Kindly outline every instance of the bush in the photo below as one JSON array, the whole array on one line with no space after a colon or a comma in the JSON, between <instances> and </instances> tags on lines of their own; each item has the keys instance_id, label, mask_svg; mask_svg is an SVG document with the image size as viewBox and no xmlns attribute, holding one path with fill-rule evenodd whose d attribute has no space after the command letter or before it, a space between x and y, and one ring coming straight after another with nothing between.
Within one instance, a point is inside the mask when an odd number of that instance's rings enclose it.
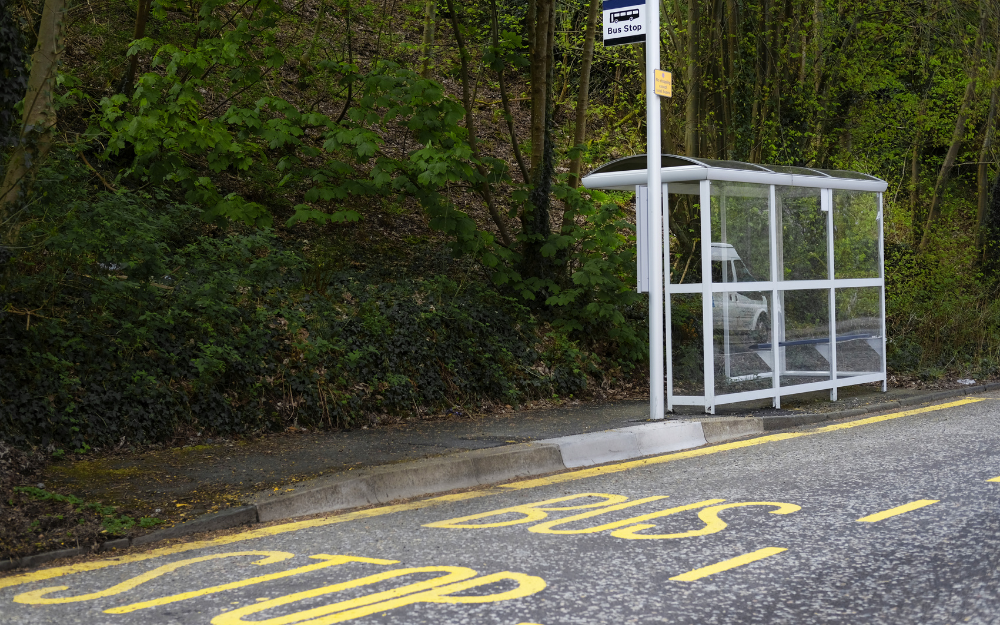
<instances>
[{"instance_id":1,"label":"bush","mask_svg":"<svg viewBox=\"0 0 1000 625\"><path fill-rule=\"evenodd\" d=\"M887 364L894 372L919 373L924 377L941 377L946 371L979 378L994 376L1000 366L1000 306L994 282L978 271L975 247L966 237L953 236L946 240L935 241L930 250L919 255L907 244L886 245Z\"/></svg>"},{"instance_id":2,"label":"bush","mask_svg":"<svg viewBox=\"0 0 1000 625\"><path fill-rule=\"evenodd\" d=\"M88 175L72 161L59 161L45 173L45 195L30 207L21 234L26 247L16 250L0 282L0 296L8 300L0 324L0 436L23 444L51 445L74 450L169 440L187 428L237 435L290 426L348 427L364 416L413 414L488 403L515 404L532 397L585 393L590 375L599 375L598 359L561 333L543 332L525 308L483 283L439 274L411 276L397 268L377 265L371 270L316 268L301 250L288 248L273 231L236 227L226 230L199 222L195 208L173 202L164 191L111 193L88 188Z\"/></svg>"}]
</instances>

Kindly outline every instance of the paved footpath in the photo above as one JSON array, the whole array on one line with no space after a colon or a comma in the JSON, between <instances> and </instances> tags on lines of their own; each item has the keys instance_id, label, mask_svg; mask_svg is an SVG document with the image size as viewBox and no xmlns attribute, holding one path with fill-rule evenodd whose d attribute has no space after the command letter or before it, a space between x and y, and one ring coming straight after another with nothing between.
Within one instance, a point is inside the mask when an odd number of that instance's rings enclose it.
<instances>
[{"instance_id":1,"label":"paved footpath","mask_svg":"<svg viewBox=\"0 0 1000 625\"><path fill-rule=\"evenodd\" d=\"M142 623L312 625L343 622L417 624L764 623L1000 623L1000 399L992 393L891 414L790 431L632 461L574 470L499 486L278 525L101 560L0 577L1 623Z\"/></svg>"}]
</instances>

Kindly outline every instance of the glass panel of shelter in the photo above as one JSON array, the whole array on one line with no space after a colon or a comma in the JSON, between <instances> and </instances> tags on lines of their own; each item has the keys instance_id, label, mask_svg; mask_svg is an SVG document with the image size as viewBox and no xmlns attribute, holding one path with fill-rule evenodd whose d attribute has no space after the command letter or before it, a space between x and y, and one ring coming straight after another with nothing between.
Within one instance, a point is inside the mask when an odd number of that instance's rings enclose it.
<instances>
[{"instance_id":1,"label":"glass panel of shelter","mask_svg":"<svg viewBox=\"0 0 1000 625\"><path fill-rule=\"evenodd\" d=\"M836 288L837 378L861 375L883 373L882 362L883 340L881 334L881 287Z\"/></svg>"},{"instance_id":2,"label":"glass panel of shelter","mask_svg":"<svg viewBox=\"0 0 1000 625\"><path fill-rule=\"evenodd\" d=\"M704 376L714 379L711 404L726 403L726 395L751 391L759 397L774 385L774 370L780 373L774 397L777 404L783 389L818 382L822 388L834 388L838 376L884 375L880 301L882 286L834 289L805 287L804 281L880 277L878 193L834 190L771 185L714 181L710 185L711 204L705 216L710 219L711 284L741 284L737 289L713 292L711 314L713 352L709 371L706 367L700 315L702 296L691 292L669 295L671 318L671 396L705 396ZM667 184L669 227L669 272L671 285L701 284L701 195L697 181ZM797 288L780 288L770 291L761 281L800 282ZM836 315L836 333L831 337L830 312ZM774 235L770 235L770 214L775 216ZM773 213L768 201L773 192ZM778 261L772 272L772 257ZM774 236L775 251L769 247Z\"/></svg>"},{"instance_id":3,"label":"glass panel of shelter","mask_svg":"<svg viewBox=\"0 0 1000 625\"><path fill-rule=\"evenodd\" d=\"M778 261L782 269L778 274L778 280L824 280L828 278L827 213L822 210L821 189L807 187L775 186L775 194L778 241Z\"/></svg>"},{"instance_id":4,"label":"glass panel of shelter","mask_svg":"<svg viewBox=\"0 0 1000 625\"><path fill-rule=\"evenodd\" d=\"M701 222L700 187L698 182L668 183L666 196L667 200L669 229L669 274L670 284L698 284L702 283L701 268Z\"/></svg>"},{"instance_id":5,"label":"glass panel of shelter","mask_svg":"<svg viewBox=\"0 0 1000 625\"><path fill-rule=\"evenodd\" d=\"M667 356L670 360L669 389L670 396L699 397L705 396L704 371L703 312L702 302L703 298L702 293L674 293L669 296L670 316L670 340L668 344Z\"/></svg>"},{"instance_id":6,"label":"glass panel of shelter","mask_svg":"<svg viewBox=\"0 0 1000 625\"><path fill-rule=\"evenodd\" d=\"M842 190L833 190L834 258L835 278L876 278L880 277L879 256L878 213L877 194L869 192Z\"/></svg>"},{"instance_id":7,"label":"glass panel of shelter","mask_svg":"<svg viewBox=\"0 0 1000 625\"><path fill-rule=\"evenodd\" d=\"M778 291L782 303L781 330L777 339L780 380L780 386L785 387L824 381L832 379L831 367L829 289L797 289Z\"/></svg>"},{"instance_id":8,"label":"glass panel of shelter","mask_svg":"<svg viewBox=\"0 0 1000 625\"><path fill-rule=\"evenodd\" d=\"M713 181L710 188L711 206L711 262L713 283L740 284L739 290L716 292L712 294L714 390L718 394L763 390L772 386L772 369L767 357L771 334L770 292L753 288L753 283L770 281L770 214L769 205L770 185Z\"/></svg>"},{"instance_id":9,"label":"glass panel of shelter","mask_svg":"<svg viewBox=\"0 0 1000 625\"><path fill-rule=\"evenodd\" d=\"M671 398L679 403L701 404L705 395L704 334L702 292L672 293L667 298L670 314L670 331L666 354L669 361L668 392ZM699 181L667 184L665 190L669 252L666 259L666 271L671 285L690 285L689 289L702 283L701 227L702 217Z\"/></svg>"},{"instance_id":10,"label":"glass panel of shelter","mask_svg":"<svg viewBox=\"0 0 1000 625\"><path fill-rule=\"evenodd\" d=\"M716 283L739 283L765 281L770 280L769 207L769 185L713 181L711 185L712 281Z\"/></svg>"},{"instance_id":11,"label":"glass panel of shelter","mask_svg":"<svg viewBox=\"0 0 1000 625\"><path fill-rule=\"evenodd\" d=\"M726 291L713 293L713 332L714 386L716 395L772 389L771 329L768 303L771 291Z\"/></svg>"}]
</instances>

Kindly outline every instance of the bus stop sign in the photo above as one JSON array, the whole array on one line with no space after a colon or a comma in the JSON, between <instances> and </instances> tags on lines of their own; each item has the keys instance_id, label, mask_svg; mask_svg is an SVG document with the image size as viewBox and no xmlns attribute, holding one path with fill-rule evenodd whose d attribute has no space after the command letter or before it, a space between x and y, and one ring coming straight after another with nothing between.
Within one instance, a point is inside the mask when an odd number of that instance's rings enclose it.
<instances>
[{"instance_id":1,"label":"bus stop sign","mask_svg":"<svg viewBox=\"0 0 1000 625\"><path fill-rule=\"evenodd\" d=\"M638 0L603 0L603 42L605 46L619 45L646 42L647 27L646 22L646 2Z\"/></svg>"}]
</instances>

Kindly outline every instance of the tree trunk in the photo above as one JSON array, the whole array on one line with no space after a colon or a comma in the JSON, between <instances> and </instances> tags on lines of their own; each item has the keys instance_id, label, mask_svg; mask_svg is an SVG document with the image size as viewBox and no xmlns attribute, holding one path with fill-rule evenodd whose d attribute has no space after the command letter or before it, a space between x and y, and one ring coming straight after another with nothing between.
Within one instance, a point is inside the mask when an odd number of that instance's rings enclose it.
<instances>
[{"instance_id":1,"label":"tree trunk","mask_svg":"<svg viewBox=\"0 0 1000 625\"><path fill-rule=\"evenodd\" d=\"M682 47L679 42L672 23L667 17L670 13L667 8L665 0L660 0L660 12L663 29L666 33L671 45L674 50L675 54L680 55ZM667 50L666 39L661 41L661 54ZM675 2L674 8L677 8Z\"/></svg>"},{"instance_id":2,"label":"tree trunk","mask_svg":"<svg viewBox=\"0 0 1000 625\"><path fill-rule=\"evenodd\" d=\"M436 10L437 0L425 0L424 23L424 27L421 51L422 67L421 76L426 79L430 77L432 65L431 61L435 35Z\"/></svg>"},{"instance_id":3,"label":"tree trunk","mask_svg":"<svg viewBox=\"0 0 1000 625\"><path fill-rule=\"evenodd\" d=\"M996 175L994 179L987 206L985 221L983 225L987 235L984 239L984 245L982 249L982 261L987 271L995 275L998 269L997 262L1000 255L1000 239L998 235L1000 231L1000 175Z\"/></svg>"},{"instance_id":4,"label":"tree trunk","mask_svg":"<svg viewBox=\"0 0 1000 625\"><path fill-rule=\"evenodd\" d=\"M528 0L528 4L526 14L525 32L527 33L528 53L529 59L533 59L535 52L535 42L536 36L535 32L537 17L537 11L536 0Z\"/></svg>"},{"instance_id":5,"label":"tree trunk","mask_svg":"<svg viewBox=\"0 0 1000 625\"><path fill-rule=\"evenodd\" d=\"M750 149L749 158L751 162L760 162L762 135L761 120L766 117L767 67L767 49L769 17L769 0L764 0L759 8L761 12L758 29L755 38L756 45L755 64L755 80L751 119L751 130L752 144Z\"/></svg>"},{"instance_id":6,"label":"tree trunk","mask_svg":"<svg viewBox=\"0 0 1000 625\"><path fill-rule=\"evenodd\" d=\"M598 14L599 0L590 0L579 81L574 142L573 146L580 146L584 143L586 136L586 115L589 102L589 83L595 43ZM580 174L582 163L582 149L570 163L570 185L575 189L579 184Z\"/></svg>"},{"instance_id":7,"label":"tree trunk","mask_svg":"<svg viewBox=\"0 0 1000 625\"><path fill-rule=\"evenodd\" d=\"M724 154L722 158L727 159L732 158L735 141L735 136L733 120L734 103L733 92L733 86L735 79L734 58L738 52L737 48L738 44L736 31L737 23L736 4L734 0L726 0L726 12L725 16L726 24L726 33L724 51L725 58L724 65L723 104Z\"/></svg>"},{"instance_id":8,"label":"tree trunk","mask_svg":"<svg viewBox=\"0 0 1000 625\"><path fill-rule=\"evenodd\" d=\"M912 150L910 168L910 198L911 220L917 216L917 207L919 200L919 183L920 161L922 154L922 132L918 128L917 136L914 141Z\"/></svg>"},{"instance_id":9,"label":"tree trunk","mask_svg":"<svg viewBox=\"0 0 1000 625\"><path fill-rule=\"evenodd\" d=\"M513 120L513 116L507 91L504 73L505 68L501 65L493 68L497 74L504 114L511 140L512 149L524 183L529 184L530 177L521 152ZM494 49L499 49L499 29L497 8L495 0L491 0L492 18L492 36Z\"/></svg>"},{"instance_id":10,"label":"tree trunk","mask_svg":"<svg viewBox=\"0 0 1000 625\"><path fill-rule=\"evenodd\" d=\"M988 202L988 161L992 148L996 115L1000 93L1000 85L996 84L1000 76L1000 50L999 48L991 76L992 92L989 110L985 124L984 138L978 161L978 177L977 248L982 249L984 242L984 226Z\"/></svg>"},{"instance_id":11,"label":"tree trunk","mask_svg":"<svg viewBox=\"0 0 1000 625\"><path fill-rule=\"evenodd\" d=\"M725 159L725 140L727 129L727 116L724 97L726 80L725 53L724 0L714 0L712 8L712 31L709 38L712 49L711 59L712 77L712 90L711 97L712 109L709 113L711 117L711 152L715 158Z\"/></svg>"},{"instance_id":12,"label":"tree trunk","mask_svg":"<svg viewBox=\"0 0 1000 625\"><path fill-rule=\"evenodd\" d=\"M660 111L661 117L661 146L663 153L670 154L674 154L676 149L674 144L673 129L674 123L673 119L672 98L666 98L661 101Z\"/></svg>"},{"instance_id":13,"label":"tree trunk","mask_svg":"<svg viewBox=\"0 0 1000 625\"><path fill-rule=\"evenodd\" d=\"M27 44L14 18L9 11L10 1L0 0L0 75L3 81L0 85L0 153L5 153L7 149L16 145L20 134L20 116L14 108L24 97L28 82L27 55L26 50Z\"/></svg>"},{"instance_id":14,"label":"tree trunk","mask_svg":"<svg viewBox=\"0 0 1000 625\"><path fill-rule=\"evenodd\" d=\"M965 125L968 119L970 104L975 93L978 71L982 50L982 38L987 22L985 12L982 17L972 59L969 65L969 78L958 114L949 149L938 175L930 207L919 247L920 252L925 249L930 239L932 225L938 219L945 189L966 132Z\"/></svg>"},{"instance_id":15,"label":"tree trunk","mask_svg":"<svg viewBox=\"0 0 1000 625\"><path fill-rule=\"evenodd\" d=\"M812 62L812 96L819 102L825 63L822 40L824 32L822 23L823 13L821 0L814 0L812 20L812 41L810 46ZM818 104L814 106L813 117L809 125L812 129L812 134L803 133L802 149L806 164L810 166L816 166L821 164L821 156L823 141L821 134L823 122L821 118L822 112Z\"/></svg>"},{"instance_id":16,"label":"tree trunk","mask_svg":"<svg viewBox=\"0 0 1000 625\"><path fill-rule=\"evenodd\" d=\"M645 43L635 43L630 45L636 55L637 65L637 70L640 76L638 84L643 86L639 89L639 93L638 97L643 97L645 93L646 76L645 55Z\"/></svg>"},{"instance_id":17,"label":"tree trunk","mask_svg":"<svg viewBox=\"0 0 1000 625\"><path fill-rule=\"evenodd\" d=\"M685 148L687 157L699 157L700 131L699 133L701 92L700 85L701 80L700 73L699 10L699 0L689 0L688 9L688 54L686 116Z\"/></svg>"},{"instance_id":18,"label":"tree trunk","mask_svg":"<svg viewBox=\"0 0 1000 625\"><path fill-rule=\"evenodd\" d=\"M151 0L139 0L133 36L133 40L137 40L143 38ZM134 84L135 76L137 70L138 54L129 57L129 65L125 75L120 84L119 93L125 93L131 89Z\"/></svg>"},{"instance_id":19,"label":"tree trunk","mask_svg":"<svg viewBox=\"0 0 1000 625\"><path fill-rule=\"evenodd\" d=\"M22 116L22 126L18 142L7 165L3 183L0 187L0 225L6 224L8 233L13 232L8 223L9 213L14 204L25 195L28 180L34 174L51 147L56 118L54 99L58 66L63 47L64 23L66 8L66 0L46 0L40 22L37 43L32 56L31 68Z\"/></svg>"},{"instance_id":20,"label":"tree trunk","mask_svg":"<svg viewBox=\"0 0 1000 625\"><path fill-rule=\"evenodd\" d=\"M801 13L798 17L796 23L796 29L798 30L800 38L799 43L799 48L798 77L797 81L801 87L804 87L806 80L806 76L808 52L808 34L805 28L805 23L806 15L805 4L804 2L799 5L801 9Z\"/></svg>"},{"instance_id":21,"label":"tree trunk","mask_svg":"<svg viewBox=\"0 0 1000 625\"><path fill-rule=\"evenodd\" d=\"M535 0L536 12L535 35L536 39L531 71L533 108L532 115L532 187L527 205L521 215L522 231L526 235L522 258L522 267L524 275L549 280L554 276L553 260L542 256L541 249L551 232L550 209L550 198L554 160L554 143L552 135L554 64L553 56L555 0Z\"/></svg>"},{"instance_id":22,"label":"tree trunk","mask_svg":"<svg viewBox=\"0 0 1000 625\"><path fill-rule=\"evenodd\" d=\"M546 132L546 107L547 97L550 86L548 78L551 52L548 42L551 16L554 0L534 0L535 12L533 26L534 41L531 46L530 76L531 84L531 140L532 144L530 172L533 181L537 180L544 153Z\"/></svg>"},{"instance_id":23,"label":"tree trunk","mask_svg":"<svg viewBox=\"0 0 1000 625\"><path fill-rule=\"evenodd\" d=\"M470 148L476 161L476 168L482 178L479 187L479 191L498 230L502 241L505 246L509 247L512 242L505 225L497 209L488 183L486 179L488 173L480 162L475 129L468 66L468 53L461 30L458 15L452 0L446 0L460 54L460 67L466 123Z\"/></svg>"},{"instance_id":24,"label":"tree trunk","mask_svg":"<svg viewBox=\"0 0 1000 625\"><path fill-rule=\"evenodd\" d=\"M813 15L813 75L814 93L818 94L823 70L822 55L823 48L822 43L822 17L823 17L821 0L814 0Z\"/></svg>"},{"instance_id":25,"label":"tree trunk","mask_svg":"<svg viewBox=\"0 0 1000 625\"><path fill-rule=\"evenodd\" d=\"M911 224L916 222L918 218L919 188L920 160L922 156L922 150L924 137L923 132L923 127L930 91L933 84L934 73L933 71L928 79L916 117L913 121L917 128L911 151L910 164L910 181L909 185L910 193L909 203L911 212Z\"/></svg>"}]
</instances>

